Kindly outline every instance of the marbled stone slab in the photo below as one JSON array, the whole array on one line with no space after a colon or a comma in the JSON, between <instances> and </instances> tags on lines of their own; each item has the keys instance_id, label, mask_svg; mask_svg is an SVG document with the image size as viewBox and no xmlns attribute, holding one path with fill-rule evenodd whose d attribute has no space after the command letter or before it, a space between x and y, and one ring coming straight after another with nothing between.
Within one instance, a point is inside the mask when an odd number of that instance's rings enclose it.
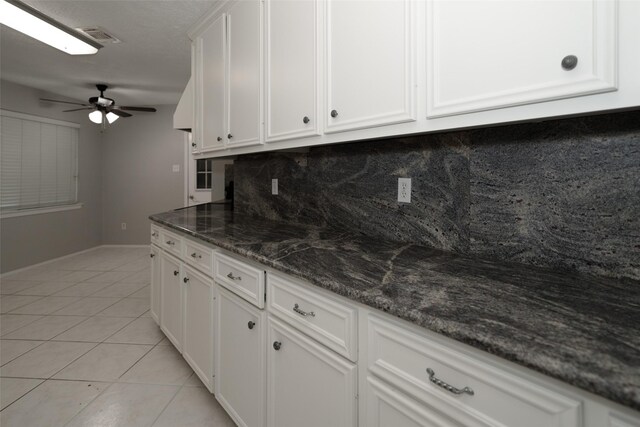
<instances>
[{"instance_id":1,"label":"marbled stone slab","mask_svg":"<svg viewBox=\"0 0 640 427\"><path fill-rule=\"evenodd\" d=\"M616 277L640 278L640 113L633 112L497 128L473 132L470 160L470 240L470 252L479 256L543 266L564 268Z\"/></svg>"},{"instance_id":2,"label":"marbled stone slab","mask_svg":"<svg viewBox=\"0 0 640 427\"><path fill-rule=\"evenodd\" d=\"M640 280L640 111L620 113L465 131L452 132L311 148L308 154L264 154L238 157L235 166L235 199L238 212L270 219L342 228L385 239L426 245L439 249L475 256ZM397 177L412 177L412 204L398 204L397 199ZM271 178L279 178L279 196L271 196Z\"/></svg>"},{"instance_id":3,"label":"marbled stone slab","mask_svg":"<svg viewBox=\"0 0 640 427\"><path fill-rule=\"evenodd\" d=\"M640 283L629 279L620 280L551 270L511 263L500 263L452 254L423 246L375 238L356 232L262 219L225 210L223 206L208 204L150 216L152 220L283 272L305 279L315 285L530 368L640 411Z\"/></svg>"},{"instance_id":4,"label":"marbled stone slab","mask_svg":"<svg viewBox=\"0 0 640 427\"><path fill-rule=\"evenodd\" d=\"M235 164L235 209L239 212L270 219L314 224L358 231L368 235L398 241L419 243L446 250L464 252L468 251L469 205L468 147L464 144L468 136L462 133L391 139L387 141L347 144L314 148L307 154L267 154L239 157ZM412 177L412 204L397 203L398 177ZM271 178L279 179L279 195L271 195Z\"/></svg>"}]
</instances>

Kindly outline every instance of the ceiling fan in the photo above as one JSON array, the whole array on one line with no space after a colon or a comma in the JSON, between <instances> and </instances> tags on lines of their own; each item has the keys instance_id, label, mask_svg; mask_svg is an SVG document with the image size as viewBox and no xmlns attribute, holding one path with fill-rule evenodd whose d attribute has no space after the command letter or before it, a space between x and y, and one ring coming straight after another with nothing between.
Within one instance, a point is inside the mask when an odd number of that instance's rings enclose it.
<instances>
[{"instance_id":1,"label":"ceiling fan","mask_svg":"<svg viewBox=\"0 0 640 427\"><path fill-rule=\"evenodd\" d=\"M93 110L89 113L89 117L92 122L105 126L107 122L111 124L120 117L129 117L133 115L126 111L157 112L156 108L146 107L120 106L115 105L114 99L105 97L103 92L107 90L108 86L104 84L96 84L96 88L101 92L99 96L89 98L88 104L41 98L41 101L45 101L68 104L77 105L82 107L63 111L68 112L84 110Z\"/></svg>"}]
</instances>

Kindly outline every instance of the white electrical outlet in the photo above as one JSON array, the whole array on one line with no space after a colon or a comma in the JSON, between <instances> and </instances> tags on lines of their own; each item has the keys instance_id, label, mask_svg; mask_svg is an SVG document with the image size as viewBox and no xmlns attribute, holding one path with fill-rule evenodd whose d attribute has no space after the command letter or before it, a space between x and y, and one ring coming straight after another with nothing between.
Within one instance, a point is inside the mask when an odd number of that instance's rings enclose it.
<instances>
[{"instance_id":1,"label":"white electrical outlet","mask_svg":"<svg viewBox=\"0 0 640 427\"><path fill-rule=\"evenodd\" d=\"M407 203L411 203L411 178L398 178L398 202Z\"/></svg>"},{"instance_id":2,"label":"white electrical outlet","mask_svg":"<svg viewBox=\"0 0 640 427\"><path fill-rule=\"evenodd\" d=\"M127 226L127 224L123 222L122 224L121 222L121 228L122 230L126 230Z\"/></svg>"},{"instance_id":3,"label":"white electrical outlet","mask_svg":"<svg viewBox=\"0 0 640 427\"><path fill-rule=\"evenodd\" d=\"M278 195L278 179L272 179L272 195Z\"/></svg>"}]
</instances>

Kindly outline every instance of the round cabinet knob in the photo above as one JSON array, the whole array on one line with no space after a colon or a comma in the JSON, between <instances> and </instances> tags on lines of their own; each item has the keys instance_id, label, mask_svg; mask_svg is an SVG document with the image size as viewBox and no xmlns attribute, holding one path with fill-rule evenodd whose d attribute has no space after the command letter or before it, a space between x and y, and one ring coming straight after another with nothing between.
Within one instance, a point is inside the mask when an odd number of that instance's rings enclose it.
<instances>
[{"instance_id":1,"label":"round cabinet knob","mask_svg":"<svg viewBox=\"0 0 640 427\"><path fill-rule=\"evenodd\" d=\"M217 141L222 141L222 137L218 136L217 139Z\"/></svg>"},{"instance_id":2,"label":"round cabinet knob","mask_svg":"<svg viewBox=\"0 0 640 427\"><path fill-rule=\"evenodd\" d=\"M193 145L191 146L195 148L196 146L197 148L197 144L194 142L193 141L191 145Z\"/></svg>"},{"instance_id":3,"label":"round cabinet knob","mask_svg":"<svg viewBox=\"0 0 640 427\"><path fill-rule=\"evenodd\" d=\"M281 342L275 341L273 344L273 346L274 350L278 351L278 349L279 351L282 345Z\"/></svg>"},{"instance_id":4,"label":"round cabinet knob","mask_svg":"<svg viewBox=\"0 0 640 427\"><path fill-rule=\"evenodd\" d=\"M175 271L173 272L174 276L178 276L179 275L179 271Z\"/></svg>"},{"instance_id":5,"label":"round cabinet knob","mask_svg":"<svg viewBox=\"0 0 640 427\"><path fill-rule=\"evenodd\" d=\"M306 124L310 122L310 120L308 116L305 116L303 119L303 123Z\"/></svg>"},{"instance_id":6,"label":"round cabinet knob","mask_svg":"<svg viewBox=\"0 0 640 427\"><path fill-rule=\"evenodd\" d=\"M189 279L188 277L184 277L183 280L183 281L185 284L188 283Z\"/></svg>"},{"instance_id":7,"label":"round cabinet knob","mask_svg":"<svg viewBox=\"0 0 640 427\"><path fill-rule=\"evenodd\" d=\"M330 113L331 117L335 118L336 116L337 118L338 114L337 110L332 110Z\"/></svg>"},{"instance_id":8,"label":"round cabinet knob","mask_svg":"<svg viewBox=\"0 0 640 427\"><path fill-rule=\"evenodd\" d=\"M249 329L253 329L255 325L255 322L251 321L249 321L247 326L248 326Z\"/></svg>"},{"instance_id":9,"label":"round cabinet knob","mask_svg":"<svg viewBox=\"0 0 640 427\"><path fill-rule=\"evenodd\" d=\"M152 253L151 255L150 253L150 258L156 257L154 256L156 255Z\"/></svg>"},{"instance_id":10,"label":"round cabinet knob","mask_svg":"<svg viewBox=\"0 0 640 427\"><path fill-rule=\"evenodd\" d=\"M227 136L228 139L231 139L233 136L230 132Z\"/></svg>"},{"instance_id":11,"label":"round cabinet knob","mask_svg":"<svg viewBox=\"0 0 640 427\"><path fill-rule=\"evenodd\" d=\"M567 71L572 70L576 67L578 62L578 58L574 55L568 55L563 58L561 64L562 68Z\"/></svg>"}]
</instances>

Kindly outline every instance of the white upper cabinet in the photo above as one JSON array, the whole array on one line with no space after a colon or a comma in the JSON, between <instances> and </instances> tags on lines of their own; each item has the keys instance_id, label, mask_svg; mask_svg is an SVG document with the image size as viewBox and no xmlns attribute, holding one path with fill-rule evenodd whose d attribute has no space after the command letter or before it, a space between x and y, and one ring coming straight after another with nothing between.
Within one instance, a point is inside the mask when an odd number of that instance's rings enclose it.
<instances>
[{"instance_id":1,"label":"white upper cabinet","mask_svg":"<svg viewBox=\"0 0 640 427\"><path fill-rule=\"evenodd\" d=\"M261 68L262 18L261 0L240 0L233 3L227 14L227 27L229 52L228 57L229 82L228 87L228 103L229 121L227 137L227 145L232 146L252 145L261 143L261 114L262 72Z\"/></svg>"},{"instance_id":2,"label":"white upper cabinet","mask_svg":"<svg viewBox=\"0 0 640 427\"><path fill-rule=\"evenodd\" d=\"M226 41L226 15L222 14L195 40L197 88L201 89L195 91L197 107L195 142L200 146L202 151L206 151L224 148L225 127L225 105L226 95L225 88L226 74L225 69Z\"/></svg>"},{"instance_id":3,"label":"white upper cabinet","mask_svg":"<svg viewBox=\"0 0 640 427\"><path fill-rule=\"evenodd\" d=\"M326 0L326 54L325 75L326 81L325 132L334 132L386 125L416 120L416 53L415 0L374 0L365 2L349 0Z\"/></svg>"},{"instance_id":4,"label":"white upper cabinet","mask_svg":"<svg viewBox=\"0 0 640 427\"><path fill-rule=\"evenodd\" d=\"M315 0L271 0L266 2L265 11L266 22L265 49L266 99L266 141L272 141L317 135L319 128L318 103L319 40L319 2Z\"/></svg>"},{"instance_id":5,"label":"white upper cabinet","mask_svg":"<svg viewBox=\"0 0 640 427\"><path fill-rule=\"evenodd\" d=\"M617 90L617 2L598 0L547 1L525 0L499 1L488 0L470 1L455 1L435 0L427 3L427 114L429 118L507 107Z\"/></svg>"}]
</instances>

